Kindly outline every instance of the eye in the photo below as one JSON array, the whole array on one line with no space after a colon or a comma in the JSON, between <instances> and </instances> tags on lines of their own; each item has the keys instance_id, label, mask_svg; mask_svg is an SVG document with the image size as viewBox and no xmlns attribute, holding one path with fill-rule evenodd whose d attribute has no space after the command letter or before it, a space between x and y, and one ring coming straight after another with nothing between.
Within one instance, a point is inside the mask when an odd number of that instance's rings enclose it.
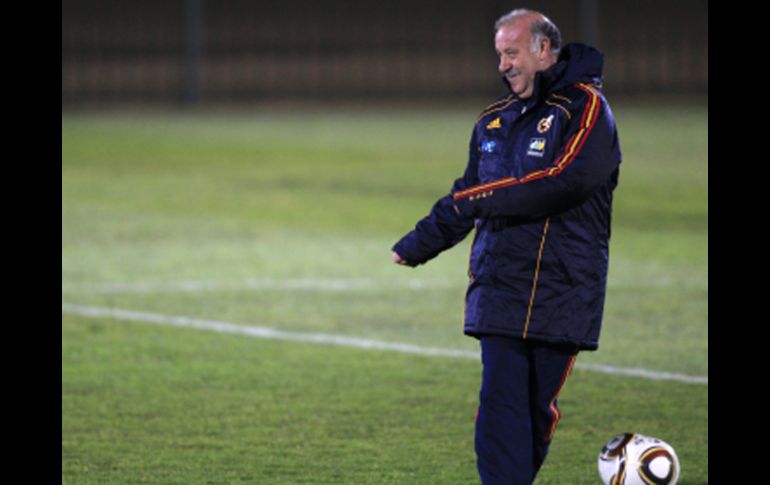
<instances>
[{"instance_id":1,"label":"eye","mask_svg":"<svg viewBox=\"0 0 770 485\"><path fill-rule=\"evenodd\" d=\"M496 50L496 54L498 58L502 58L504 57L510 59L514 59L516 58L518 54L518 50L512 49L506 49L505 51L501 52Z\"/></svg>"}]
</instances>

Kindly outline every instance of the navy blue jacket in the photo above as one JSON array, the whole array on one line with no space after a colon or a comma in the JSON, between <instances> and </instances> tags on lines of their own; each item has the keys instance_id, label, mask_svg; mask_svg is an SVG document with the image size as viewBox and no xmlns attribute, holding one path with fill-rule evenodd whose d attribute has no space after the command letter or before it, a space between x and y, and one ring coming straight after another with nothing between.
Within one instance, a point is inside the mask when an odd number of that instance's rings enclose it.
<instances>
[{"instance_id":1,"label":"navy blue jacket","mask_svg":"<svg viewBox=\"0 0 770 485\"><path fill-rule=\"evenodd\" d=\"M423 264L463 239L476 228L470 259L464 330L469 336L500 335L574 345L586 351L598 348L606 287L612 194L617 184L621 154L613 115L600 89L603 57L595 48L580 44L567 44L552 67L536 74L534 95L524 100L510 94L489 105L477 119L471 138L468 164L463 177L456 180L450 193L438 201L427 216L392 248L411 266Z\"/></svg>"}]
</instances>

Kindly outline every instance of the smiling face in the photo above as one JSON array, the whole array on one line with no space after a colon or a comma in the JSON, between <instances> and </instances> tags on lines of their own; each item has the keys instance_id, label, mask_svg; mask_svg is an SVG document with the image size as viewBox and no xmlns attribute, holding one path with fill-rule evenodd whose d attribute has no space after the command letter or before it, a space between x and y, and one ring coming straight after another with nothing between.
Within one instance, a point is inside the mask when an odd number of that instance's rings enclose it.
<instances>
[{"instance_id":1,"label":"smiling face","mask_svg":"<svg viewBox=\"0 0 770 485\"><path fill-rule=\"evenodd\" d=\"M532 34L531 30L533 19L529 16L522 16L514 19L509 23L502 25L496 33L495 38L495 47L499 60L498 70L506 79L511 88L512 92L522 99L533 96L535 73L546 69L555 63L555 59L550 49L550 42L548 38L542 38L532 52Z\"/></svg>"}]
</instances>

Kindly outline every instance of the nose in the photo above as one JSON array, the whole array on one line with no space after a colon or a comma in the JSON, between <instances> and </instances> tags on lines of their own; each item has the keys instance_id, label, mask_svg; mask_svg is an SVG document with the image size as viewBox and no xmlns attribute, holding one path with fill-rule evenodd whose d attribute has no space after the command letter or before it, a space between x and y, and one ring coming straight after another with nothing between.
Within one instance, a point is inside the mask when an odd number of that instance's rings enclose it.
<instances>
[{"instance_id":1,"label":"nose","mask_svg":"<svg viewBox=\"0 0 770 485\"><path fill-rule=\"evenodd\" d=\"M511 65L510 61L506 59L506 57L501 55L499 59L499 63L498 68L500 73L504 73L510 69Z\"/></svg>"}]
</instances>

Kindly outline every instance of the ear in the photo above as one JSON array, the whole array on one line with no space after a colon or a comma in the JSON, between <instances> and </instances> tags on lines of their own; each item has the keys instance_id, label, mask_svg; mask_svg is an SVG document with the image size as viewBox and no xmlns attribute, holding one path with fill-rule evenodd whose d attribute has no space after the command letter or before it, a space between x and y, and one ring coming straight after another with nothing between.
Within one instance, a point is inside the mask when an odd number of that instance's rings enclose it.
<instances>
[{"instance_id":1,"label":"ear","mask_svg":"<svg viewBox=\"0 0 770 485\"><path fill-rule=\"evenodd\" d=\"M547 61L550 55L551 51L551 42L549 38L543 37L540 42L538 53L538 57L541 62Z\"/></svg>"}]
</instances>

